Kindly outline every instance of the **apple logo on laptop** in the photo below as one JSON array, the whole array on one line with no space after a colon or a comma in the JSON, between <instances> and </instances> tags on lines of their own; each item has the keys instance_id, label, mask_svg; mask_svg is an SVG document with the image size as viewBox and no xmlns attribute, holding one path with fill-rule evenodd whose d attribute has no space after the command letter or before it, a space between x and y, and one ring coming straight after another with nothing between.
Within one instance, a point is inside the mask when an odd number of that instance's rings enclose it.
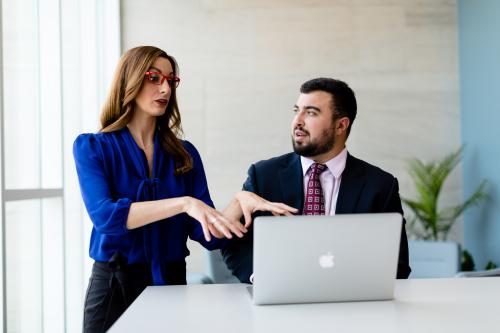
<instances>
[{"instance_id":1,"label":"apple logo on laptop","mask_svg":"<svg viewBox=\"0 0 500 333\"><path fill-rule=\"evenodd\" d=\"M327 252L327 253L320 256L319 259L319 264L321 268L331 268L335 266L334 257L334 256L331 252Z\"/></svg>"}]
</instances>

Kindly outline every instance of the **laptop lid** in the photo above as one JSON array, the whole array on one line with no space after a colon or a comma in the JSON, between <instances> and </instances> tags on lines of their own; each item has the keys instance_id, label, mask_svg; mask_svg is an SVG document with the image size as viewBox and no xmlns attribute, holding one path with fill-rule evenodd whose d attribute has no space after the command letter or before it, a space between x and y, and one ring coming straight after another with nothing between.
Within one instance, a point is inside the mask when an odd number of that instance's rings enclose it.
<instances>
[{"instance_id":1,"label":"laptop lid","mask_svg":"<svg viewBox=\"0 0 500 333\"><path fill-rule=\"evenodd\" d=\"M397 213L379 213L377 214L346 214L331 216L257 217L254 222L254 253L253 260L254 270L253 299L255 304L299 303L345 301L388 300L393 298L394 283L396 276L402 221L402 216Z\"/></svg>"}]
</instances>

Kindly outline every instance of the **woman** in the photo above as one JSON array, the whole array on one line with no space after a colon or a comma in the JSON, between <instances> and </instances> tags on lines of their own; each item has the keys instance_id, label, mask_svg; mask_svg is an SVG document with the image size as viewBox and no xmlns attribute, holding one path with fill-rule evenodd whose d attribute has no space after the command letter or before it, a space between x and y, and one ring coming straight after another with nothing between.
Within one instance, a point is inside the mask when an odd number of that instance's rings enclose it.
<instances>
[{"instance_id":1,"label":"woman","mask_svg":"<svg viewBox=\"0 0 500 333\"><path fill-rule=\"evenodd\" d=\"M75 141L73 151L83 199L93 224L90 245L90 256L95 259L85 301L84 318L84 332L102 332L108 329L142 291L147 285L186 284L185 257L190 254L185 244L188 236L208 249L219 248L225 241L211 238L232 238L232 232L240 238L248 229L238 221L229 219L213 208L200 156L192 144L177 137L181 134L181 122L176 97L176 89L179 83L178 68L174 58L156 47L144 46L131 49L124 54L119 62L111 89L101 115L101 130L96 134L81 134ZM284 212L283 207L273 205L250 194L240 194L241 198L252 198L244 209L250 211L265 209L277 214ZM240 206L232 209L241 210Z\"/></svg>"}]
</instances>

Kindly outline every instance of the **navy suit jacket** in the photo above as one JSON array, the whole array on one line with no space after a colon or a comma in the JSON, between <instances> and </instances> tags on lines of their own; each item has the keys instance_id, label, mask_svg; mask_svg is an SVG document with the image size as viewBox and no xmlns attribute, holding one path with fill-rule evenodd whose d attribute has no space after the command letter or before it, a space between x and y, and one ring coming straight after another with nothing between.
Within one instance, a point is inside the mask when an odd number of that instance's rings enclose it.
<instances>
[{"instance_id":1,"label":"navy suit jacket","mask_svg":"<svg viewBox=\"0 0 500 333\"><path fill-rule=\"evenodd\" d=\"M397 212L403 215L397 179L393 176L377 167L371 165L348 154L345 170L342 174L341 182L336 207L336 214ZM253 192L269 201L281 202L298 209L302 215L304 197L303 182L303 175L300 157L295 152L252 164L248 171L248 177L243 186L244 190ZM242 238L233 238L221 251L226 264L233 274L242 282L248 283L250 276L253 272L253 231L251 226L249 232ZM411 272L408 256L408 243L405 228L405 220L403 219L397 274L397 278L407 278ZM271 214L259 212L251 216L254 217Z\"/></svg>"}]
</instances>

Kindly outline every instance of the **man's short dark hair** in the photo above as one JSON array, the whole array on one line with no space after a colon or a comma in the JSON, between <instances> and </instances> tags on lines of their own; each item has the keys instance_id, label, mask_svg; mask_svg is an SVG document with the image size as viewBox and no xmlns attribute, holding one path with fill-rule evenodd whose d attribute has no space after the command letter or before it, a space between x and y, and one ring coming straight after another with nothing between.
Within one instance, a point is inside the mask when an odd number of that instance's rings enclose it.
<instances>
[{"instance_id":1,"label":"man's short dark hair","mask_svg":"<svg viewBox=\"0 0 500 333\"><path fill-rule=\"evenodd\" d=\"M331 94L332 100L333 119L341 117L348 117L350 123L347 132L347 136L349 135L351 128L356 116L357 110L357 105L355 95L353 91L345 82L330 78L316 78L303 83L300 88L300 92L306 94L316 91L323 91Z\"/></svg>"}]
</instances>

